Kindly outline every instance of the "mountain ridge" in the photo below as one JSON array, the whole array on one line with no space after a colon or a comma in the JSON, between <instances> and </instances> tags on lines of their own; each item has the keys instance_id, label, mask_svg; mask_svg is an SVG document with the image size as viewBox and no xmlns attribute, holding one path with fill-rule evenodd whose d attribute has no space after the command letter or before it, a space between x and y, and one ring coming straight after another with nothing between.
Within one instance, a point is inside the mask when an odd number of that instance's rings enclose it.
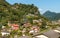
<instances>
[{"instance_id":1,"label":"mountain ridge","mask_svg":"<svg viewBox=\"0 0 60 38\"><path fill-rule=\"evenodd\" d=\"M60 19L60 13L52 12L48 10L49 11L47 11L42 15L52 21L55 20L53 21L58 20Z\"/></svg>"}]
</instances>

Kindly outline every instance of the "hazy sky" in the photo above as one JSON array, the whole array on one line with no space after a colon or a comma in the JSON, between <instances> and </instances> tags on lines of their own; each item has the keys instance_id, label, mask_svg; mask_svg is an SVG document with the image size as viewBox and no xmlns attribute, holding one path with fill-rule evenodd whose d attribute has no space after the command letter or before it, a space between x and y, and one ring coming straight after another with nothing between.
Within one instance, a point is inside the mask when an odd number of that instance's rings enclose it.
<instances>
[{"instance_id":1,"label":"hazy sky","mask_svg":"<svg viewBox=\"0 0 60 38\"><path fill-rule=\"evenodd\" d=\"M60 12L60 0L5 0L7 1L11 4L18 3L29 4L33 4L38 7L42 15L46 10L49 10L55 12Z\"/></svg>"}]
</instances>

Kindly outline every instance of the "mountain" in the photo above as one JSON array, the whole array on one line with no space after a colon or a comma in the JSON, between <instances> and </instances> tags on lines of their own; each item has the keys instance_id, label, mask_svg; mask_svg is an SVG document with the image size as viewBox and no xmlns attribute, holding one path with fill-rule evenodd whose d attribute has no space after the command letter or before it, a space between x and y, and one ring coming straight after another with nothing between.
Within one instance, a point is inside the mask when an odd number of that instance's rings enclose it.
<instances>
[{"instance_id":1,"label":"mountain","mask_svg":"<svg viewBox=\"0 0 60 38\"><path fill-rule=\"evenodd\" d=\"M60 13L52 12L48 10L49 11L46 11L43 15L43 16L52 21L55 21L60 19Z\"/></svg>"},{"instance_id":2,"label":"mountain","mask_svg":"<svg viewBox=\"0 0 60 38\"><path fill-rule=\"evenodd\" d=\"M19 3L21 4L16 3L12 5L7 2L4 0L0 0L0 23L4 24L8 22L9 21L18 21L18 23L22 23L26 21L33 22L33 20L36 20L41 19L45 20L47 19L43 17L40 13L37 7L35 6L34 5L34 4L29 5L31 4L23 4Z\"/></svg>"}]
</instances>

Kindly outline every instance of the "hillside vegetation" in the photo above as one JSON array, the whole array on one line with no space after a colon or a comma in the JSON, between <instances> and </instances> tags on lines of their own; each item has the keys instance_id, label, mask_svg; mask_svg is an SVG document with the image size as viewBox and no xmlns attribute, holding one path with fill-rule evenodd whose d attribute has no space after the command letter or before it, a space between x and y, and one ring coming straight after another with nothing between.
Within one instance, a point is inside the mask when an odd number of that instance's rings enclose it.
<instances>
[{"instance_id":1,"label":"hillside vegetation","mask_svg":"<svg viewBox=\"0 0 60 38\"><path fill-rule=\"evenodd\" d=\"M51 21L55 21L60 19L60 13L53 12L49 11L47 11L42 15Z\"/></svg>"},{"instance_id":2,"label":"hillside vegetation","mask_svg":"<svg viewBox=\"0 0 60 38\"><path fill-rule=\"evenodd\" d=\"M26 21L32 22L32 20L36 19L36 20L41 18L45 20L47 19L45 18L42 16L41 16L39 11L37 7L35 6L33 5L35 4L28 5L30 4L23 4L19 3L21 4L16 3L12 5L7 2L4 0L0 0L0 23L5 24L9 21L14 21L12 22L17 21L19 23L28 22ZM32 16L29 16L30 15Z\"/></svg>"}]
</instances>

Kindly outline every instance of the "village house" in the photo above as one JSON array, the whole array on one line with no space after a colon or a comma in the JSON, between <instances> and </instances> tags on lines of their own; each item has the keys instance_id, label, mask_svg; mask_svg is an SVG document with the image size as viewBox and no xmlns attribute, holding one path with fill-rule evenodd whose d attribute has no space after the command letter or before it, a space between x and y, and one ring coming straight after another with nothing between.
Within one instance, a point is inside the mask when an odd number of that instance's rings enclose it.
<instances>
[{"instance_id":1,"label":"village house","mask_svg":"<svg viewBox=\"0 0 60 38\"><path fill-rule=\"evenodd\" d=\"M40 21L36 20L33 20L33 23L38 23Z\"/></svg>"},{"instance_id":2,"label":"village house","mask_svg":"<svg viewBox=\"0 0 60 38\"><path fill-rule=\"evenodd\" d=\"M19 29L19 25L15 23L10 23L12 22L8 21L8 26L11 27L12 30L18 30Z\"/></svg>"},{"instance_id":3,"label":"village house","mask_svg":"<svg viewBox=\"0 0 60 38\"><path fill-rule=\"evenodd\" d=\"M52 21L52 25L56 25L59 24L60 26L60 20L56 20L58 21Z\"/></svg>"},{"instance_id":4,"label":"village house","mask_svg":"<svg viewBox=\"0 0 60 38\"><path fill-rule=\"evenodd\" d=\"M33 26L28 22L23 25L24 27L28 27Z\"/></svg>"},{"instance_id":5,"label":"village house","mask_svg":"<svg viewBox=\"0 0 60 38\"><path fill-rule=\"evenodd\" d=\"M39 33L39 27L37 26L32 26L30 31L28 32L31 34L35 35Z\"/></svg>"},{"instance_id":6,"label":"village house","mask_svg":"<svg viewBox=\"0 0 60 38\"><path fill-rule=\"evenodd\" d=\"M19 25L17 24L12 24L12 29L14 30L18 30L19 29Z\"/></svg>"},{"instance_id":7,"label":"village house","mask_svg":"<svg viewBox=\"0 0 60 38\"><path fill-rule=\"evenodd\" d=\"M44 33L35 35L34 38L60 38L60 27L58 28L56 28L56 29L45 32Z\"/></svg>"},{"instance_id":8,"label":"village house","mask_svg":"<svg viewBox=\"0 0 60 38\"><path fill-rule=\"evenodd\" d=\"M6 35L10 35L10 33L5 31L0 33L2 34L2 36Z\"/></svg>"},{"instance_id":9,"label":"village house","mask_svg":"<svg viewBox=\"0 0 60 38\"><path fill-rule=\"evenodd\" d=\"M38 23L38 25L42 25L42 21L43 22L40 18L39 20L33 20L33 23Z\"/></svg>"},{"instance_id":10,"label":"village house","mask_svg":"<svg viewBox=\"0 0 60 38\"><path fill-rule=\"evenodd\" d=\"M57 31L56 33L56 29L54 32L54 30L50 30L50 31L43 33L43 34L49 38L59 38L60 36L60 35Z\"/></svg>"}]
</instances>

